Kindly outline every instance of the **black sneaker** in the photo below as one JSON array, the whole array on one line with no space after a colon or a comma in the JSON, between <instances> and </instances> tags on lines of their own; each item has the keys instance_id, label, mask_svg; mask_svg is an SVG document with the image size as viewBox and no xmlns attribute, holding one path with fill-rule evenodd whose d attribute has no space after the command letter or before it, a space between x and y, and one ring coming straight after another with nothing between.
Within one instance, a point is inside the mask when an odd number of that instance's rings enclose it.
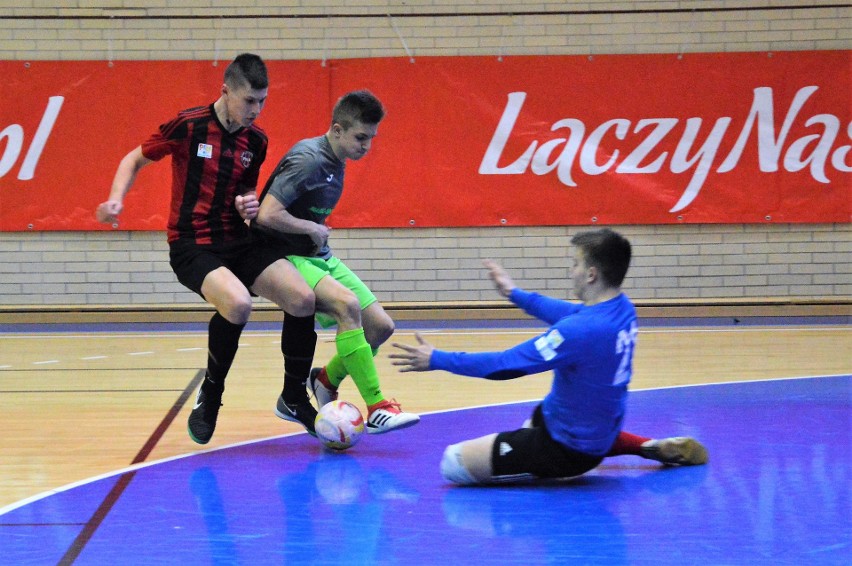
<instances>
[{"instance_id":1,"label":"black sneaker","mask_svg":"<svg viewBox=\"0 0 852 566\"><path fill-rule=\"evenodd\" d=\"M295 403L285 403L283 396L279 396L275 409L275 413L279 418L290 421L299 423L304 426L308 433L315 437L316 435L314 424L317 415L317 411L306 397L305 400Z\"/></svg>"},{"instance_id":2,"label":"black sneaker","mask_svg":"<svg viewBox=\"0 0 852 566\"><path fill-rule=\"evenodd\" d=\"M222 391L215 393L205 392L203 388L199 389L193 409L188 419L188 432L191 439L198 444L205 444L209 442L212 437L215 430L218 414L221 403Z\"/></svg>"}]
</instances>

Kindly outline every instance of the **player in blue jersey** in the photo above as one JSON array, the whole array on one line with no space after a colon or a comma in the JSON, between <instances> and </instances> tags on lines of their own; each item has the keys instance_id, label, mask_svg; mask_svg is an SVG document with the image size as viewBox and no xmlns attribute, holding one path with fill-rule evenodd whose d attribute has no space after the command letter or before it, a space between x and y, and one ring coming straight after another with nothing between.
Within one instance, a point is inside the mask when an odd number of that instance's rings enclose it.
<instances>
[{"instance_id":1,"label":"player in blue jersey","mask_svg":"<svg viewBox=\"0 0 852 566\"><path fill-rule=\"evenodd\" d=\"M484 262L499 292L529 314L551 325L545 333L505 351L485 353L446 352L436 349L417 334L418 346L394 344L401 352L390 355L403 372L437 370L494 380L504 380L551 370L555 373L551 390L535 410L530 420L519 430L497 433L452 445L446 448L440 468L445 479L458 484L483 484L534 478L561 478L578 476L596 467L607 455L634 454L669 464L693 465L707 462L707 450L693 438L679 437L656 440L622 432L637 331L636 309L620 288L632 258L629 240L609 228L579 233L572 238L573 266L570 273L579 305L518 289L502 267L491 261Z\"/></svg>"}]
</instances>

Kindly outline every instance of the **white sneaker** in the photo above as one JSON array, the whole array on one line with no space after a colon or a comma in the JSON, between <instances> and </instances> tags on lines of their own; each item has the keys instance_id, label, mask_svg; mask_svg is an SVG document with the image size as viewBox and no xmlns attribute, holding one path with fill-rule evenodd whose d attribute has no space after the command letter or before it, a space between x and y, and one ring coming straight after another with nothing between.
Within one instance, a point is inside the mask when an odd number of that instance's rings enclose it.
<instances>
[{"instance_id":1,"label":"white sneaker","mask_svg":"<svg viewBox=\"0 0 852 566\"><path fill-rule=\"evenodd\" d=\"M369 413L366 426L368 433L375 434L379 434L405 428L416 425L421 418L416 414L403 412L400 407L400 404L393 400L383 400L369 408Z\"/></svg>"},{"instance_id":2,"label":"white sneaker","mask_svg":"<svg viewBox=\"0 0 852 566\"><path fill-rule=\"evenodd\" d=\"M673 437L662 439L652 439L642 444L641 451L643 457L661 462L668 465L702 465L708 461L708 454L706 448L698 441L689 437Z\"/></svg>"},{"instance_id":3,"label":"white sneaker","mask_svg":"<svg viewBox=\"0 0 852 566\"><path fill-rule=\"evenodd\" d=\"M330 388L323 383L320 375L325 374L327 382L327 375L324 368L312 368L309 375L308 383L308 387L316 400L318 409L329 403L338 399L338 390Z\"/></svg>"}]
</instances>

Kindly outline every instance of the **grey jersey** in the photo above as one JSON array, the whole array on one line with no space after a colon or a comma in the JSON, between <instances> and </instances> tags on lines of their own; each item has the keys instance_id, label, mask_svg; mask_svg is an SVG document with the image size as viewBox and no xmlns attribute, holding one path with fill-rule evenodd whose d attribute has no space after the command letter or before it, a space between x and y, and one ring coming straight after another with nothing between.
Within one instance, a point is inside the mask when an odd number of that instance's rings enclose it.
<instances>
[{"instance_id":1,"label":"grey jersey","mask_svg":"<svg viewBox=\"0 0 852 566\"><path fill-rule=\"evenodd\" d=\"M324 225L326 218L330 215L340 198L343 190L345 164L336 157L326 137L322 135L314 138L304 139L293 146L281 160L266 184L260 197L261 202L267 197L267 193L279 201L292 216ZM286 234L263 229L263 233L274 238L276 244L281 246L288 255L316 256L326 258L331 257L331 250L327 244L322 250L316 250L310 237L303 234Z\"/></svg>"}]
</instances>

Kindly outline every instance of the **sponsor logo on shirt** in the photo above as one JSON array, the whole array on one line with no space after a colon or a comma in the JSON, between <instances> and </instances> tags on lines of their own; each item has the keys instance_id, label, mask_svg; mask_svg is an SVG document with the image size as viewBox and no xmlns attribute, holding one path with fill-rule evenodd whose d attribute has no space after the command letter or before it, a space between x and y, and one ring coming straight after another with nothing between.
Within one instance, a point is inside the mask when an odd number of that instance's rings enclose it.
<instances>
[{"instance_id":1,"label":"sponsor logo on shirt","mask_svg":"<svg viewBox=\"0 0 852 566\"><path fill-rule=\"evenodd\" d=\"M552 348L556 349L565 341L561 334L557 329L553 329L552 331L547 334L547 338Z\"/></svg>"},{"instance_id":2,"label":"sponsor logo on shirt","mask_svg":"<svg viewBox=\"0 0 852 566\"><path fill-rule=\"evenodd\" d=\"M213 146L209 144L199 143L197 151L197 156L207 159L211 159L212 155Z\"/></svg>"},{"instance_id":3,"label":"sponsor logo on shirt","mask_svg":"<svg viewBox=\"0 0 852 566\"><path fill-rule=\"evenodd\" d=\"M331 214L333 210L332 208L310 207L309 206L309 210L315 214L323 216L327 216Z\"/></svg>"},{"instance_id":4,"label":"sponsor logo on shirt","mask_svg":"<svg viewBox=\"0 0 852 566\"><path fill-rule=\"evenodd\" d=\"M555 358L557 354L556 350L564 341L564 339L557 329L553 329L548 333L538 338L534 343L537 350L545 361L549 361Z\"/></svg>"}]
</instances>

